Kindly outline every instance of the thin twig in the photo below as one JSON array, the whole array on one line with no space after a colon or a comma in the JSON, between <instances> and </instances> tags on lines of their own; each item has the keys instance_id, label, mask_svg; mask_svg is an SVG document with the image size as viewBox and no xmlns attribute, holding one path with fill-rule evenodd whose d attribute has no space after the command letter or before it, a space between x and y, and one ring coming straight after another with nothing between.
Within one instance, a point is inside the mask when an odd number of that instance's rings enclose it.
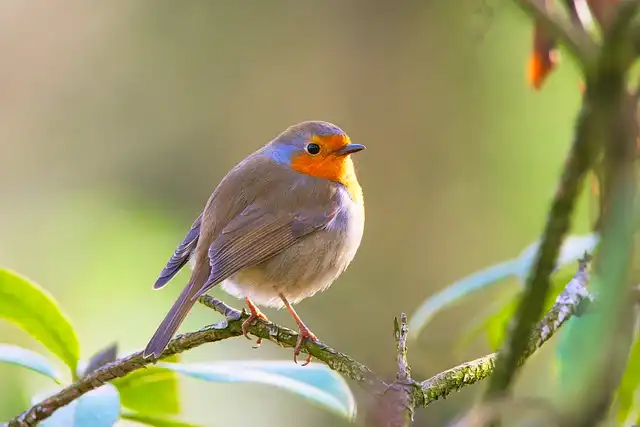
<instances>
[{"instance_id":1,"label":"thin twig","mask_svg":"<svg viewBox=\"0 0 640 427\"><path fill-rule=\"evenodd\" d=\"M399 325L397 319L394 319L395 338L397 349L397 358L398 370L396 379L399 381L406 381L411 378L409 365L407 359L407 345L408 325L406 313L402 313L400 323Z\"/></svg>"},{"instance_id":2,"label":"thin twig","mask_svg":"<svg viewBox=\"0 0 640 427\"><path fill-rule=\"evenodd\" d=\"M408 325L406 313L402 313L400 319L394 318L394 338L397 352L396 356L397 366L396 379L381 392L376 394L372 410L368 411L366 425L372 427L408 427L412 424L414 411L416 406L415 397L420 388L419 384L411 378L409 365L407 359L407 347Z\"/></svg>"}]
</instances>

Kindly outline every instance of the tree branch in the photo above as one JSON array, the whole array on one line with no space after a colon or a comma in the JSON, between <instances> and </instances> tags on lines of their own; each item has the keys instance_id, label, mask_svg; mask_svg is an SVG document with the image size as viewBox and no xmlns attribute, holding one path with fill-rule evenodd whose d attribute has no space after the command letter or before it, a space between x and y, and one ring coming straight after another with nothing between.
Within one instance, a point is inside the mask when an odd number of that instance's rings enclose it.
<instances>
[{"instance_id":1,"label":"tree branch","mask_svg":"<svg viewBox=\"0 0 640 427\"><path fill-rule=\"evenodd\" d=\"M172 340L158 358L150 357L146 359L142 357L142 352L137 352L108 364L104 365L43 401L35 405L7 424L8 427L31 427L52 415L55 411L94 389L114 379L119 378L175 354L181 353L204 344L235 337L242 336L241 324L248 316L248 312L237 310L207 295L200 297L199 302L225 316L224 320L195 332L181 334ZM387 385L375 376L372 371L362 364L324 344L305 341L302 350L311 354L318 359L326 363L330 368L363 385L377 389L383 389ZM297 333L285 327L262 321L258 321L247 329L252 334L274 342L283 347L293 348L296 344Z\"/></svg>"},{"instance_id":2,"label":"tree branch","mask_svg":"<svg viewBox=\"0 0 640 427\"><path fill-rule=\"evenodd\" d=\"M325 344L306 341L301 349L311 354L333 369L379 395L400 391L403 397L401 414L406 424L390 424L405 427L410 423L414 408L428 405L434 401L445 397L453 391L482 380L494 372L496 353L454 367L420 383L412 379L406 357L406 336L408 332L404 313L396 332L398 372L395 382L389 385L379 378L366 366ZM249 315L244 311L239 311L212 297L207 295L200 297L199 302L225 316L225 320L197 331L179 335L171 341L159 358L144 359L140 351L100 367L54 395L35 405L4 426L10 427L31 427L52 415L55 411L92 390L114 379L119 378L169 356L209 343L242 335L241 324ZM583 299L589 296L586 287L588 275L586 270L588 259L581 261L578 272L558 297L552 308L540 322L528 341L525 357L531 356L575 312ZM250 333L284 347L295 348L297 333L285 327L260 320L248 328Z\"/></svg>"},{"instance_id":3,"label":"tree branch","mask_svg":"<svg viewBox=\"0 0 640 427\"><path fill-rule=\"evenodd\" d=\"M327 364L332 369L361 384L376 388L381 388L386 386L369 368L353 359L347 355L339 352L323 343L304 340L301 351L311 355ZM249 326L248 331L253 335L273 342L283 347L292 348L296 346L298 333L291 329L258 319L255 323ZM250 315L244 310L240 311L208 295L204 295L199 298L199 302L223 315L226 319L234 337L242 335L241 324Z\"/></svg>"}]
</instances>

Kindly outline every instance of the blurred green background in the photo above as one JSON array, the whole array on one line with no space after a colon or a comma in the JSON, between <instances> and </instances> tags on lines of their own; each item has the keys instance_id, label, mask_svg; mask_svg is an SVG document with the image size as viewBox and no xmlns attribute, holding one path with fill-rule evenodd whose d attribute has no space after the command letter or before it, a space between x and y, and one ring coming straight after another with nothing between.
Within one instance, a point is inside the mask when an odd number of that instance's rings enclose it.
<instances>
[{"instance_id":1,"label":"blurred green background","mask_svg":"<svg viewBox=\"0 0 640 427\"><path fill-rule=\"evenodd\" d=\"M44 285L59 301L79 331L84 358L115 340L123 351L142 349L188 277L184 271L163 292L152 292L151 284L219 181L233 165L293 123L314 118L334 122L369 149L355 158L368 209L365 234L356 259L330 290L300 304L298 311L319 338L387 376L395 374L392 321L402 310L409 314L427 297L463 275L516 254L539 235L571 135L580 98L576 70L566 57L539 94L527 87L524 74L532 35L528 19L512 2L474 0L389 2L365 0L338 1L111 1L107 2L7 0L0 3L0 204L0 263ZM288 394L259 386L212 384L182 379L184 419L205 425L310 426L342 425L336 418ZM514 284L505 284L470 299L441 314L408 353L415 378L424 378L490 350L482 337L460 352L456 344L479 312ZM0 419L8 419L27 407L28 396L48 381L20 368L0 365ZM184 361L291 357L291 352L267 343L255 351L244 338L198 348L186 354ZM442 425L470 402L483 385L476 385L416 413L417 425ZM198 305L180 330L192 330L221 319L218 315ZM0 323L0 340L41 350L39 345L9 324ZM544 385L544 379L523 375L519 387L530 395ZM294 327L287 312L265 311L272 320ZM575 230L587 232L588 214L583 202ZM210 293L240 308L242 303L216 289ZM353 384L363 406L367 397Z\"/></svg>"}]
</instances>

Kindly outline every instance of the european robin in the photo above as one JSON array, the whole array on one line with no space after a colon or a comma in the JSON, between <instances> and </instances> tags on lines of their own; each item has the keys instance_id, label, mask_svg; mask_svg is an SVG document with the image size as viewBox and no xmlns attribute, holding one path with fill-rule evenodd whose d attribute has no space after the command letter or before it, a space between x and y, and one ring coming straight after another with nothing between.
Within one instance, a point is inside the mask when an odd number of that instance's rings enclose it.
<instances>
[{"instance_id":1,"label":"european robin","mask_svg":"<svg viewBox=\"0 0 640 427\"><path fill-rule=\"evenodd\" d=\"M188 262L193 266L189 281L149 342L143 354L159 356L199 297L219 283L228 294L245 299L251 314L242 325L243 334L248 338L247 327L258 318L268 320L256 305L277 308L286 307L297 323L299 333L294 353L294 362L300 353L300 348L304 339L318 340L297 314L292 305L329 287L351 262L360 246L364 225L364 210L362 190L357 180L351 155L364 149L363 145L352 143L345 132L331 123L320 121L306 121L290 127L264 146L251 154L234 167L222 180L212 194L203 210L171 257L154 285L155 290L162 287ZM309 354L304 364L312 360Z\"/></svg>"}]
</instances>

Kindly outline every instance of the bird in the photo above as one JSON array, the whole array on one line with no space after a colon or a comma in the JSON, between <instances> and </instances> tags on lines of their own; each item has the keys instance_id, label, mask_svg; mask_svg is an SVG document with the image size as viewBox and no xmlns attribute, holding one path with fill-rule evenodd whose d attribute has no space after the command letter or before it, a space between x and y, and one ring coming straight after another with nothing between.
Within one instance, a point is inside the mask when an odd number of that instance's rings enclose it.
<instances>
[{"instance_id":1,"label":"bird","mask_svg":"<svg viewBox=\"0 0 640 427\"><path fill-rule=\"evenodd\" d=\"M247 328L258 319L269 320L257 306L279 309L286 308L296 322L299 331L293 357L296 364L304 340L319 341L294 310L293 305L326 289L345 271L355 257L363 236L365 217L363 192L357 178L352 155L365 149L365 145L352 143L349 136L338 126L325 121L313 120L291 125L270 141L243 159L224 176L157 278L152 288L161 289L188 263L191 267L190 278L143 351L143 357L159 357L199 297L217 285L230 295L245 301L250 313L242 325L243 335L249 339ZM309 353L302 366L312 361Z\"/></svg>"}]
</instances>

